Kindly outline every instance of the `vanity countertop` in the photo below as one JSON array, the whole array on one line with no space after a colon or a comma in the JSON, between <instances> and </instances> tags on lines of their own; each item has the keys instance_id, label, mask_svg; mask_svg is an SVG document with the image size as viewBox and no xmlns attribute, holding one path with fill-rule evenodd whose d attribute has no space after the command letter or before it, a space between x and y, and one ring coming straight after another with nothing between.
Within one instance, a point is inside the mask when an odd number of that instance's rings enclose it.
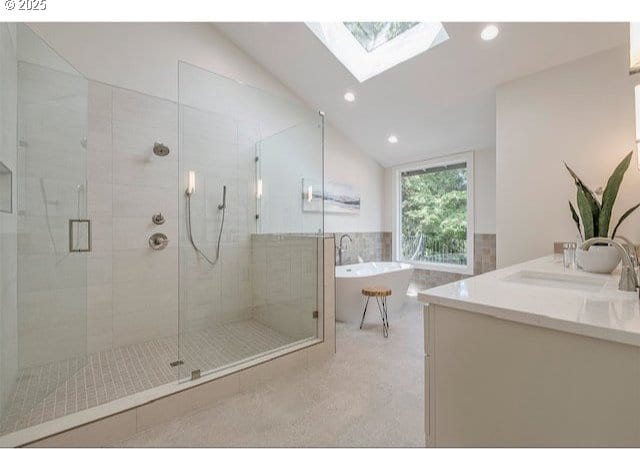
<instances>
[{"instance_id":1,"label":"vanity countertop","mask_svg":"<svg viewBox=\"0 0 640 449\"><path fill-rule=\"evenodd\" d=\"M637 292L623 292L618 290L619 268L610 275L586 273L581 270L567 270L563 268L561 256L547 256L420 292L418 296L420 301L492 316L498 318L616 342L640 346L640 302ZM541 282L528 283L527 276L542 278ZM576 281L570 286L563 285L562 280ZM546 285L544 280L547 275L550 281ZM554 276L562 281L554 283Z\"/></svg>"}]
</instances>

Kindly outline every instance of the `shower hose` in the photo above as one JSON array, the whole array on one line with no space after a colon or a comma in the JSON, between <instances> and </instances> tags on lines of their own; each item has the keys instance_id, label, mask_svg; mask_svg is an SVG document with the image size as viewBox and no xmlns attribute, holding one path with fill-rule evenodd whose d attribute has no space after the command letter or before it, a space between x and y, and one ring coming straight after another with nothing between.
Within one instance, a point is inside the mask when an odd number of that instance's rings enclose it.
<instances>
[{"instance_id":1,"label":"shower hose","mask_svg":"<svg viewBox=\"0 0 640 449\"><path fill-rule=\"evenodd\" d=\"M225 218L226 204L221 207L222 211L222 217L221 224L218 236L217 243L216 255L214 260L212 260L198 248L193 238L191 222L191 194L186 194L187 199L186 204L186 219L187 235L189 240L195 251L199 254L212 266L216 264L219 259L220 251L221 238L223 230Z\"/></svg>"}]
</instances>

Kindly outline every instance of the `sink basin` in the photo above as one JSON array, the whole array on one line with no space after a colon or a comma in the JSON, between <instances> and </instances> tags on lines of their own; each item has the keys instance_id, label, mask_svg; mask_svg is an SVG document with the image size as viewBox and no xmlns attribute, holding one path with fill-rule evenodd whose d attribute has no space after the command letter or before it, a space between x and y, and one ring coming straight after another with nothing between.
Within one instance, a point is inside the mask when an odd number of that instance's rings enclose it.
<instances>
[{"instance_id":1,"label":"sink basin","mask_svg":"<svg viewBox=\"0 0 640 449\"><path fill-rule=\"evenodd\" d=\"M521 283L522 284L562 289L595 292L599 291L604 287L606 280L582 276L567 274L561 274L531 271L521 271L505 277L505 281Z\"/></svg>"}]
</instances>

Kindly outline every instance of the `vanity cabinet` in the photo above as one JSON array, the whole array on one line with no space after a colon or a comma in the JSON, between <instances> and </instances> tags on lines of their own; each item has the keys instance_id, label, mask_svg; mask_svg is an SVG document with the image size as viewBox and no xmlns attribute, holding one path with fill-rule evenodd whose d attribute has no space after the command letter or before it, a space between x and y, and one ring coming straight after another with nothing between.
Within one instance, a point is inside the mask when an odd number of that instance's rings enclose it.
<instances>
[{"instance_id":1,"label":"vanity cabinet","mask_svg":"<svg viewBox=\"0 0 640 449\"><path fill-rule=\"evenodd\" d=\"M640 347L633 345L497 318L489 313L481 313L430 303L424 307L425 387L425 429L427 446L640 446ZM428 294L422 300L428 303Z\"/></svg>"}]
</instances>

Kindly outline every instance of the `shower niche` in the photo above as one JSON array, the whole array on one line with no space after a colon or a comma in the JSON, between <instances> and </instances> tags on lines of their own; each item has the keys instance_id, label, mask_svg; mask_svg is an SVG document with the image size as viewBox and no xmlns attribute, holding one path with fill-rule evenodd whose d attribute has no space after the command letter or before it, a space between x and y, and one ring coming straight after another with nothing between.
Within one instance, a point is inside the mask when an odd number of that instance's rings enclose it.
<instances>
[{"instance_id":1,"label":"shower niche","mask_svg":"<svg viewBox=\"0 0 640 449\"><path fill-rule=\"evenodd\" d=\"M133 405L210 380L325 342L324 298L325 260L323 214L301 214L299 191L293 196L291 186L298 185L301 176L323 179L323 117L300 104L183 62L178 63L178 102L85 78L24 24L0 24L0 69L2 110L17 111L15 115L0 115L2 138L0 178L0 267L0 440L53 420L61 426L82 424L88 410L126 398Z\"/></svg>"}]
</instances>

